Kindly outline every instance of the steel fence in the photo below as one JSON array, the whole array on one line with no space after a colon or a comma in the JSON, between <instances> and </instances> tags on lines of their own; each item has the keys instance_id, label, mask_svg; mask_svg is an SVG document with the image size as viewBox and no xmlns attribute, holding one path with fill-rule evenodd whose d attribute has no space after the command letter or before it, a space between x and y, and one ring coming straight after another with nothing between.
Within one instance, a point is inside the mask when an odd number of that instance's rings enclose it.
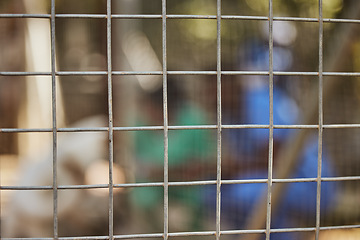
<instances>
[{"instance_id":1,"label":"steel fence","mask_svg":"<svg viewBox=\"0 0 360 240\"><path fill-rule=\"evenodd\" d=\"M106 0L106 14L64 14L56 13L56 0L51 0L51 14L19 14L7 13L0 14L0 19L9 18L30 18L49 19L51 24L50 32L51 40L51 72L1 71L0 76L46 76L51 77L52 87L52 128L0 128L0 134L15 133L39 133L43 132L52 134L52 162L53 178L52 185L42 186L12 186L0 185L1 192L6 191L51 190L53 195L53 236L49 238L26 238L30 239L118 239L151 238L161 238L166 239L174 237L205 236L221 239L223 235L262 234L268 240L272 233L295 232L310 232L315 233L315 239L319 239L320 232L324 230L360 228L359 224L327 226L321 226L320 219L322 214L320 209L322 182L333 182L360 181L360 176L322 177L323 144L324 140L323 133L324 129L360 129L360 123L342 124L325 124L323 119L324 113L324 99L329 98L329 92L337 86L328 84L324 78L332 76L343 77L360 77L360 72L324 71L324 45L324 23L333 23L360 24L360 19L339 19L323 17L323 0L318 1L318 18L288 17L274 17L273 10L273 0L269 0L268 7L268 16L250 16L222 15L222 0L217 0L216 15L179 15L167 13L167 0L162 0L162 14L113 14L112 9L112 0ZM56 44L55 37L56 19L75 19L73 18L94 19L105 19L107 36L106 41L107 50L106 71L57 71L56 66ZM102 132L108 134L108 154L109 168L107 184L76 185L58 185L58 133L71 133L75 132ZM106 127L58 127L57 118L57 85L56 78L60 76L86 76L107 76L107 84L108 122ZM113 179L114 147L114 133L119 132L154 131L163 131L164 153L163 181L159 182L135 183L126 183L116 184ZM113 24L114 19L160 19L162 27L162 71L114 71L113 66ZM169 71L167 64L167 23L169 19L211 19L216 20L216 70L210 71ZM113 106L113 76L135 76L138 75L153 75L162 77L163 95L163 126L148 126L122 127L114 125ZM216 131L217 138L216 145L216 179L212 180L186 181L169 181L169 130L203 130L205 129ZM109 194L108 203L108 236L93 236L63 237L58 234L58 191L68 189L108 189ZM168 103L168 76L183 75L216 76L216 124L207 124L179 126L169 124ZM222 20L231 20L239 21L248 20L256 20L268 23L269 68L265 71L231 71L222 69ZM222 137L224 129L268 129L269 133L268 144L268 179L222 179L222 154L223 144ZM163 232L154 233L114 235L114 190L123 188L130 189L139 187L159 187L163 189ZM268 78L269 94L269 124L223 124L222 117L222 84L224 76L264 76ZM318 71L274 71L273 58L274 43L273 38L273 26L275 21L308 22L318 23ZM202 185L216 186L216 229L205 231L173 232L169 231L169 186L200 186ZM309 102L315 99L319 101L317 105L311 104L306 115L304 124L274 124L274 76L310 76L318 78L318 87ZM316 224L312 227L274 229L271 224L272 214L272 208L280 200L283 189L273 183L299 183L301 182L312 182L317 184L316 205ZM222 186L233 184L253 184L262 183L267 185L266 203L253 212L253 219L245 229L223 230L221 226L221 202ZM274 179L274 129L302 129L300 133L294 135L292 145L302 146L308 130L316 130L318 137L317 177L311 178L290 178L289 173L296 154L290 152L295 156L288 156L290 149L280 153L285 170L280 170L278 176ZM315 125L311 121L315 115L317 120ZM353 8L359 9L359 4ZM264 228L261 222L266 222Z\"/></svg>"}]
</instances>

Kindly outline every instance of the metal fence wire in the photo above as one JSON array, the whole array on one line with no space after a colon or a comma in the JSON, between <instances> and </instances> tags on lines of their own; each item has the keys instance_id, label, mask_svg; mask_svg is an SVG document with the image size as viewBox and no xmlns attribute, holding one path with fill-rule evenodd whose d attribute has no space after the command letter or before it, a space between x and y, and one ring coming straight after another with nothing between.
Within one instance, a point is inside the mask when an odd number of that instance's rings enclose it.
<instances>
[{"instance_id":1,"label":"metal fence wire","mask_svg":"<svg viewBox=\"0 0 360 240\"><path fill-rule=\"evenodd\" d=\"M307 1L285 1L275 0L253 1L201 0L183 1L165 0L157 1L119 0L73 1L18 1L0 2L0 75L1 239L167 239L171 238L206 239L360 239L360 187L359 140L360 116L358 109L360 102L360 38L359 23L360 1L321 0ZM292 17L287 14L294 10L309 9L309 14ZM97 161L106 165L93 165Z\"/></svg>"}]
</instances>

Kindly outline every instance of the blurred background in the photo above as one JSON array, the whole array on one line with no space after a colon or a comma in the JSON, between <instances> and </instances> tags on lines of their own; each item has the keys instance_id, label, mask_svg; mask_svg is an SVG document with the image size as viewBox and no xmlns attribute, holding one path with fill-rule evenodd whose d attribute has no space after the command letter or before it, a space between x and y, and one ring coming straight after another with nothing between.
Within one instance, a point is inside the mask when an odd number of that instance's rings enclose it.
<instances>
[{"instance_id":1,"label":"blurred background","mask_svg":"<svg viewBox=\"0 0 360 240\"><path fill-rule=\"evenodd\" d=\"M52 128L51 74L10 74L5 72L51 72L50 18L9 18L0 16L0 128ZM65 73L57 75L57 127L106 127L108 111L106 18L81 18L57 17L55 22L56 50L56 71ZM192 19L168 18L167 22L168 114L170 126L198 125L216 125L217 98L216 81L217 27L216 19ZM273 54L274 70L280 72L307 72L307 74L274 74L274 125L318 124L319 58L319 23L315 20L297 21L274 21L273 33L274 45ZM324 124L360 124L360 75L347 73L360 73L360 27L358 22L324 21L323 66L325 72L341 72L346 74L334 76L324 75L324 90L323 113ZM52 186L52 132L9 133L0 131L1 186ZM112 71L162 72L162 18L112 18ZM107 135L103 132L59 132L58 137L58 185L108 184L108 156ZM163 182L164 130L114 131L114 184ZM114 127L163 126L163 98L162 75L113 74ZM217 142L217 129L199 129L195 130L169 130L169 182L216 180ZM221 71L269 71L268 20L221 19ZM1 237L52 237L52 190L9 190L1 189ZM221 86L222 125L248 124L269 124L269 75L257 75L223 74ZM264 128L222 129L222 180L267 179L269 129ZM108 234L108 189L59 189L59 237L99 236ZM115 188L114 205L114 234L163 233L163 187L158 187ZM274 178L316 178L318 165L318 129L274 129ZM211 185L169 186L169 232L215 231L216 185ZM222 184L221 230L264 228L265 220L255 211L267 203L261 201L267 189L267 183ZM281 190L272 210L271 229L315 227L317 181L273 184ZM323 130L322 177L360 177L360 128L332 128ZM360 225L360 181L348 181L323 181L321 185L321 226ZM315 19L319 17L318 0L273 0L274 17L290 17ZM222 0L222 15L267 17L269 9L267 0ZM167 0L167 14L216 15L216 0ZM106 0L56 0L56 14L106 14ZM139 14L162 15L161 0L113 0L112 14ZM1 0L0 14L50 14L50 0ZM323 17L327 19L360 19L360 3L355 0L323 0ZM358 239L360 234L357 229L345 230L321 231L320 239ZM271 239L314 239L314 231L289 233L271 233ZM225 239L265 239L265 234L237 235L221 235ZM209 74L175 74L170 71L209 71ZM186 239L213 239L215 236L193 236ZM97 72L99 73L70 75L65 72L79 72Z\"/></svg>"}]
</instances>

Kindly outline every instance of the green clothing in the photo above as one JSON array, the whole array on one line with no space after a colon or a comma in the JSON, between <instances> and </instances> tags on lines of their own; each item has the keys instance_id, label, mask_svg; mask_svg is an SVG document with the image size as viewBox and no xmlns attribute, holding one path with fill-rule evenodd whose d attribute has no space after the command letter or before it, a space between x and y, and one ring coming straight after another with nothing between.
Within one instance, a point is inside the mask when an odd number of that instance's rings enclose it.
<instances>
[{"instance_id":1,"label":"green clothing","mask_svg":"<svg viewBox=\"0 0 360 240\"><path fill-rule=\"evenodd\" d=\"M181 166L191 167L191 163L206 161L210 159L216 159L215 131L211 130L202 130L169 130L168 157L169 169ZM146 182L151 181L146 174L146 166L153 167L163 168L164 158L164 131L156 131L148 130L146 131L137 131L135 134L135 148L139 171L142 171L137 174L137 182ZM163 187L143 187L141 188L135 188L133 192L134 200L137 205L147 208L151 208L156 204L163 204ZM204 111L193 106L187 105L178 111L174 124L178 126L207 124L208 119ZM174 199L195 207L199 202L199 198L198 187L174 187L169 190L169 200ZM170 173L168 178L172 179Z\"/></svg>"},{"instance_id":2,"label":"green clothing","mask_svg":"<svg viewBox=\"0 0 360 240\"><path fill-rule=\"evenodd\" d=\"M209 142L211 139L211 134L209 130L169 130L169 138L168 159L170 167L178 165L195 158L202 159L213 156L214 150L213 146ZM139 161L163 166L164 158L164 135L163 131L153 131L137 131L135 137L135 143L136 155ZM201 110L194 107L185 107L177 114L177 118L175 124L179 126L206 124L207 120L206 114Z\"/></svg>"}]
</instances>

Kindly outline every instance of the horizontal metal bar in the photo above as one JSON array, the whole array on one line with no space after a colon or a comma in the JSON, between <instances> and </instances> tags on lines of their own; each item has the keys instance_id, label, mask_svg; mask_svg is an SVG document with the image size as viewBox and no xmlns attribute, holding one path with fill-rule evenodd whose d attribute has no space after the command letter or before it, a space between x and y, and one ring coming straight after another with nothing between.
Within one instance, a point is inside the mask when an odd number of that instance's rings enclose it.
<instances>
[{"instance_id":1,"label":"horizontal metal bar","mask_svg":"<svg viewBox=\"0 0 360 240\"><path fill-rule=\"evenodd\" d=\"M284 76L317 76L320 74L317 72L294 72L278 71L274 71L273 75Z\"/></svg>"},{"instance_id":2,"label":"horizontal metal bar","mask_svg":"<svg viewBox=\"0 0 360 240\"><path fill-rule=\"evenodd\" d=\"M5 71L0 71L0 76L51 76L51 72L25 72L17 71L13 72Z\"/></svg>"},{"instance_id":3,"label":"horizontal metal bar","mask_svg":"<svg viewBox=\"0 0 360 240\"><path fill-rule=\"evenodd\" d=\"M80 127L76 128L58 128L56 132L104 132L108 131L108 127L89 127L85 128ZM0 133L21 133L44 132L52 132L52 129L48 128L36 128L32 129L14 128L0 128ZM136 126L134 127L113 127L113 131L140 131L159 130L163 130L163 126ZM182 126L168 126L168 130L189 130L212 129L217 129L217 125L184 125ZM250 124L241 124L235 125L222 125L221 128L224 129L268 129L270 125ZM274 125L274 129L318 129L320 125ZM353 128L360 128L360 124L327 124L322 126L325 129L330 129Z\"/></svg>"},{"instance_id":4,"label":"horizontal metal bar","mask_svg":"<svg viewBox=\"0 0 360 240\"><path fill-rule=\"evenodd\" d=\"M235 125L235 124L233 125L222 125L221 128L224 129L246 129L250 128L263 129L268 129L269 127L269 125L251 124L241 124ZM318 125L274 125L274 128L281 129L305 129L314 128L314 129L318 128Z\"/></svg>"},{"instance_id":5,"label":"horizontal metal bar","mask_svg":"<svg viewBox=\"0 0 360 240\"><path fill-rule=\"evenodd\" d=\"M215 235L215 231L206 231L202 232L179 232L169 233L168 236L170 237L174 237L191 236L208 236Z\"/></svg>"},{"instance_id":6,"label":"horizontal metal bar","mask_svg":"<svg viewBox=\"0 0 360 240\"><path fill-rule=\"evenodd\" d=\"M118 184L114 184L114 188L124 188L141 187L160 187L164 186L164 183L162 182L149 182L147 183L130 183Z\"/></svg>"},{"instance_id":7,"label":"horizontal metal bar","mask_svg":"<svg viewBox=\"0 0 360 240\"><path fill-rule=\"evenodd\" d=\"M168 71L166 72L170 75L215 75L218 73L215 71Z\"/></svg>"},{"instance_id":8,"label":"horizontal metal bar","mask_svg":"<svg viewBox=\"0 0 360 240\"><path fill-rule=\"evenodd\" d=\"M270 229L270 232L273 233L278 233L295 232L309 232L314 231L317 229L314 227L308 227L304 228L290 228L274 229Z\"/></svg>"},{"instance_id":9,"label":"horizontal metal bar","mask_svg":"<svg viewBox=\"0 0 360 240\"><path fill-rule=\"evenodd\" d=\"M53 187L51 186L0 186L0 190L53 190ZM57 190L58 189L66 190L71 189L91 189L108 188L108 184L96 184L92 185L74 185L58 186Z\"/></svg>"},{"instance_id":10,"label":"horizontal metal bar","mask_svg":"<svg viewBox=\"0 0 360 240\"><path fill-rule=\"evenodd\" d=\"M58 186L58 189L64 190L75 189L100 189L109 188L109 184L94 184L92 185L68 185ZM0 190L51 190L54 188L51 186L0 186ZM158 187L163 186L163 182L159 182L155 183L134 183L118 184L114 184L114 188L123 188L144 187Z\"/></svg>"},{"instance_id":11,"label":"horizontal metal bar","mask_svg":"<svg viewBox=\"0 0 360 240\"><path fill-rule=\"evenodd\" d=\"M360 176L345 176L343 177L322 177L321 180L324 181L358 181L360 180Z\"/></svg>"},{"instance_id":12,"label":"horizontal metal bar","mask_svg":"<svg viewBox=\"0 0 360 240\"><path fill-rule=\"evenodd\" d=\"M228 20L255 20L266 21L270 19L266 16L248 16L232 15L223 15L222 14L221 19Z\"/></svg>"},{"instance_id":13,"label":"horizontal metal bar","mask_svg":"<svg viewBox=\"0 0 360 240\"><path fill-rule=\"evenodd\" d=\"M89 127L85 128L80 127L76 128L59 128L58 127L57 132L99 132L108 131L109 128L107 127L92 127L94 128Z\"/></svg>"},{"instance_id":14,"label":"horizontal metal bar","mask_svg":"<svg viewBox=\"0 0 360 240\"><path fill-rule=\"evenodd\" d=\"M59 71L55 73L58 76L88 75L107 75L107 71ZM51 76L51 72L15 72L1 71L0 76ZM112 75L163 75L162 71L112 71ZM215 75L218 73L215 71L167 71L167 75ZM221 71L222 76L223 75L269 75L269 71ZM289 76L317 76L320 74L317 72L294 72L276 71L272 74L282 76L284 75ZM360 72L323 72L323 76L339 76L358 77L360 76Z\"/></svg>"},{"instance_id":15,"label":"horizontal metal bar","mask_svg":"<svg viewBox=\"0 0 360 240\"><path fill-rule=\"evenodd\" d=\"M20 128L0 128L0 133L21 133L42 132L52 132L52 129L48 128L25 129ZM102 127L84 128L78 127L80 128L59 128L58 127L57 132L95 132L108 131L108 127ZM153 130L162 130L164 126L141 126L137 127L114 127L113 130L116 131L132 131ZM173 129L202 129L204 128L201 126L185 126L182 128L180 126ZM208 129L210 127L206 126L205 125L204 129Z\"/></svg>"},{"instance_id":16,"label":"horizontal metal bar","mask_svg":"<svg viewBox=\"0 0 360 240\"><path fill-rule=\"evenodd\" d=\"M0 133L23 133L42 132L52 132L52 129L48 128L36 128L32 129L12 128L0 128ZM106 127L100 127L86 128L82 128L78 127L80 128L59 128L58 127L57 132L95 132L108 131L108 128Z\"/></svg>"},{"instance_id":17,"label":"horizontal metal bar","mask_svg":"<svg viewBox=\"0 0 360 240\"><path fill-rule=\"evenodd\" d=\"M38 128L30 129L14 128L0 128L0 133L23 133L40 132L52 132L52 129L48 128Z\"/></svg>"},{"instance_id":18,"label":"horizontal metal bar","mask_svg":"<svg viewBox=\"0 0 360 240\"><path fill-rule=\"evenodd\" d=\"M87 18L106 19L107 17L107 15L105 14L56 14L55 17L58 18Z\"/></svg>"},{"instance_id":19,"label":"horizontal metal bar","mask_svg":"<svg viewBox=\"0 0 360 240\"><path fill-rule=\"evenodd\" d=\"M222 180L221 183L224 184L238 184L257 183L267 183L267 179L243 179L239 180ZM308 182L316 182L318 178L302 178L282 179L277 179L273 178L272 182L277 183L289 183ZM342 177L321 177L321 181L325 182L334 181L358 181L360 180L360 176L346 176ZM178 185L181 185L181 182L179 182Z\"/></svg>"},{"instance_id":20,"label":"horizontal metal bar","mask_svg":"<svg viewBox=\"0 0 360 240\"><path fill-rule=\"evenodd\" d=\"M273 20L276 21L291 21L308 22L319 22L319 19L317 18L311 18L295 17L274 17Z\"/></svg>"},{"instance_id":21,"label":"horizontal metal bar","mask_svg":"<svg viewBox=\"0 0 360 240\"><path fill-rule=\"evenodd\" d=\"M221 180L221 184L240 184L257 183L267 183L267 179L240 179L238 180Z\"/></svg>"},{"instance_id":22,"label":"horizontal metal bar","mask_svg":"<svg viewBox=\"0 0 360 240\"><path fill-rule=\"evenodd\" d=\"M169 19L217 19L217 16L215 15L191 15L175 14L170 14L165 16Z\"/></svg>"},{"instance_id":23,"label":"horizontal metal bar","mask_svg":"<svg viewBox=\"0 0 360 240\"><path fill-rule=\"evenodd\" d=\"M66 76L83 75L107 75L107 71L61 71L54 73L59 76Z\"/></svg>"},{"instance_id":24,"label":"horizontal metal bar","mask_svg":"<svg viewBox=\"0 0 360 240\"><path fill-rule=\"evenodd\" d=\"M267 71L221 71L221 74L224 75L269 75L269 72Z\"/></svg>"},{"instance_id":25,"label":"horizontal metal bar","mask_svg":"<svg viewBox=\"0 0 360 240\"><path fill-rule=\"evenodd\" d=\"M248 234L260 234L265 233L265 229L258 229L254 230L226 230L220 231L220 234L223 235L231 235Z\"/></svg>"},{"instance_id":26,"label":"horizontal metal bar","mask_svg":"<svg viewBox=\"0 0 360 240\"><path fill-rule=\"evenodd\" d=\"M170 237L175 237L194 236L209 236L214 235L217 233L214 231L203 231L201 232L178 232L168 233L169 238ZM121 239L140 238L148 238L153 237L162 238L164 234L160 233L155 233L151 234L140 234L120 235L114 236L115 239ZM247 234L262 233L265 231L263 230L234 230L236 231L229 230L225 230L227 231L222 231L219 233L228 235L233 234Z\"/></svg>"},{"instance_id":27,"label":"horizontal metal bar","mask_svg":"<svg viewBox=\"0 0 360 240\"><path fill-rule=\"evenodd\" d=\"M153 130L162 130L165 128L162 126L139 126L137 127L113 127L113 130L116 131L136 131Z\"/></svg>"},{"instance_id":28,"label":"horizontal metal bar","mask_svg":"<svg viewBox=\"0 0 360 240\"><path fill-rule=\"evenodd\" d=\"M267 21L269 20L267 16L249 16L229 15L224 15L220 18L230 20L252 20ZM275 21L284 21L303 22L319 22L319 18L312 18L292 17L273 17L274 22ZM360 19L342 19L326 18L322 20L324 21L322 22L335 23L360 23ZM211 17L213 16L208 16Z\"/></svg>"},{"instance_id":29,"label":"horizontal metal bar","mask_svg":"<svg viewBox=\"0 0 360 240\"><path fill-rule=\"evenodd\" d=\"M0 190L53 190L53 187L51 186L0 186Z\"/></svg>"},{"instance_id":30,"label":"horizontal metal bar","mask_svg":"<svg viewBox=\"0 0 360 240\"><path fill-rule=\"evenodd\" d=\"M55 73L58 76L65 76L84 75L107 75L107 71L59 71ZM7 72L3 71L5 72L0 72L0 76L51 76L51 72ZM112 71L113 76L114 75L160 75L163 73L160 71Z\"/></svg>"},{"instance_id":31,"label":"horizontal metal bar","mask_svg":"<svg viewBox=\"0 0 360 240\"><path fill-rule=\"evenodd\" d=\"M205 181L195 181L179 182L169 182L168 185L171 186L192 186L209 185L214 185L216 184L216 180L207 180Z\"/></svg>"},{"instance_id":32,"label":"horizontal metal bar","mask_svg":"<svg viewBox=\"0 0 360 240\"><path fill-rule=\"evenodd\" d=\"M114 239L126 239L143 238L163 238L163 233L151 233L149 234L136 234L120 235L114 235Z\"/></svg>"},{"instance_id":33,"label":"horizontal metal bar","mask_svg":"<svg viewBox=\"0 0 360 240\"><path fill-rule=\"evenodd\" d=\"M320 74L317 72L296 72L278 71L274 71L273 73L274 75L283 76L317 76ZM224 75L269 75L269 71L222 71L221 73ZM355 77L360 76L360 72L323 72L324 77L325 76L351 76Z\"/></svg>"},{"instance_id":34,"label":"horizontal metal bar","mask_svg":"<svg viewBox=\"0 0 360 240\"><path fill-rule=\"evenodd\" d=\"M162 15L152 14L113 14L112 17L114 19L162 19ZM169 14L165 16L168 19L216 19L216 16L214 15L195 15L175 14Z\"/></svg>"},{"instance_id":35,"label":"horizontal metal bar","mask_svg":"<svg viewBox=\"0 0 360 240\"><path fill-rule=\"evenodd\" d=\"M217 125L191 125L193 126L189 125L185 125L183 126L168 126L168 129L171 130L183 130L200 129L217 129Z\"/></svg>"},{"instance_id":36,"label":"horizontal metal bar","mask_svg":"<svg viewBox=\"0 0 360 240\"><path fill-rule=\"evenodd\" d=\"M45 19L49 18L50 20L51 15L49 14L16 14L7 13L3 14L0 14L0 18L47 18Z\"/></svg>"},{"instance_id":37,"label":"horizontal metal bar","mask_svg":"<svg viewBox=\"0 0 360 240\"><path fill-rule=\"evenodd\" d=\"M162 19L162 14L112 14L111 17L113 19ZM165 18L172 19L215 19L218 17L215 15L199 15L177 14L168 14ZM104 14L56 14L55 17L58 18L85 18L106 19L108 15ZM51 18L51 14L20 14L4 13L0 14L0 18ZM229 15L222 15L220 19L241 20L254 20L267 21L270 19L266 16L251 16ZM319 22L318 18L287 17L286 17L273 17L273 21L286 21L309 22ZM335 23L360 23L360 19L342 19L328 18L324 18L322 22Z\"/></svg>"},{"instance_id":38,"label":"horizontal metal bar","mask_svg":"<svg viewBox=\"0 0 360 240\"><path fill-rule=\"evenodd\" d=\"M360 19L337 19L327 18L322 21L326 22L339 23L360 23Z\"/></svg>"},{"instance_id":39,"label":"horizontal metal bar","mask_svg":"<svg viewBox=\"0 0 360 240\"><path fill-rule=\"evenodd\" d=\"M162 15L160 14L112 14L111 17L113 19L162 19Z\"/></svg>"},{"instance_id":40,"label":"horizontal metal bar","mask_svg":"<svg viewBox=\"0 0 360 240\"><path fill-rule=\"evenodd\" d=\"M123 239L146 238L162 238L164 233L151 233L149 234L138 234L116 235L115 234L114 239ZM251 234L261 234L265 233L265 229L257 229L255 230L224 230L219 232L223 235L230 235ZM193 236L208 236L215 235L215 231L205 231L201 232L176 232L167 234L170 237ZM272 229L270 231L271 233L292 232L308 232L315 231L315 227L307 227L305 228L294 228ZM81 240L109 239L109 236L84 236L80 237L59 237L58 240L74 240L79 239ZM360 225L343 225L341 226L332 226L320 227L320 230L330 230L347 229L351 229L360 228ZM54 238L27 238L25 239L32 240L51 240ZM20 240L25 238L3 238L1 239L6 240Z\"/></svg>"},{"instance_id":41,"label":"horizontal metal bar","mask_svg":"<svg viewBox=\"0 0 360 240\"><path fill-rule=\"evenodd\" d=\"M351 76L358 77L360 76L360 72L323 72L323 75L326 76Z\"/></svg>"},{"instance_id":42,"label":"horizontal metal bar","mask_svg":"<svg viewBox=\"0 0 360 240\"><path fill-rule=\"evenodd\" d=\"M130 183L118 184L114 184L114 188L123 188L146 187L160 187L164 186L164 182L151 182L147 183ZM52 190L53 186L0 186L0 190ZM58 186L58 189L64 190L71 189L92 189L107 188L110 186L107 184L96 184L92 185L70 185ZM216 180L208 180L206 181L198 181L176 182L169 182L169 186L190 186L209 185L216 184Z\"/></svg>"},{"instance_id":43,"label":"horizontal metal bar","mask_svg":"<svg viewBox=\"0 0 360 240\"><path fill-rule=\"evenodd\" d=\"M147 183L132 183L114 184L114 188L123 188L146 187L160 187L164 186L164 182L149 182ZM171 186L191 186L212 185L216 185L216 180L206 180L202 181L169 182L168 185ZM92 189L107 188L110 186L107 184L95 184L91 185L66 185L58 186L58 189L64 190L71 189ZM0 190L51 190L54 188L51 186L0 186ZM239 184L262 183L267 183L268 179L239 179L237 180L221 180L221 184ZM360 176L344 176L342 177L322 177L321 181L325 182L336 181L360 181ZM309 182L315 182L318 180L315 178L295 178L291 179L273 179L273 183L286 183Z\"/></svg>"},{"instance_id":44,"label":"horizontal metal bar","mask_svg":"<svg viewBox=\"0 0 360 240\"><path fill-rule=\"evenodd\" d=\"M332 128L336 129L343 128L360 128L360 124L326 124L328 125L323 125L323 128L332 129Z\"/></svg>"},{"instance_id":45,"label":"horizontal metal bar","mask_svg":"<svg viewBox=\"0 0 360 240\"><path fill-rule=\"evenodd\" d=\"M274 129L318 129L319 127L319 125L274 125Z\"/></svg>"},{"instance_id":46,"label":"horizontal metal bar","mask_svg":"<svg viewBox=\"0 0 360 240\"><path fill-rule=\"evenodd\" d=\"M221 183L224 184L237 184L258 183L267 183L267 179L243 179L239 180L222 180ZM316 182L318 178L294 178L290 179L273 179L272 182L275 183L289 183L310 182ZM346 176L342 177L321 177L321 181L323 182L338 181L358 181L360 180L360 176ZM181 182L179 182L178 185L181 185Z\"/></svg>"},{"instance_id":47,"label":"horizontal metal bar","mask_svg":"<svg viewBox=\"0 0 360 240\"><path fill-rule=\"evenodd\" d=\"M308 22L319 22L319 19L317 18L309 18L291 17L274 17L273 20L278 21L291 21ZM360 23L360 20L358 19L341 19L327 18L323 18L322 21L325 22L330 23L328 22L335 23Z\"/></svg>"},{"instance_id":48,"label":"horizontal metal bar","mask_svg":"<svg viewBox=\"0 0 360 240\"><path fill-rule=\"evenodd\" d=\"M320 74L317 72L292 72L276 71L275 70L274 75L279 75L296 76L317 76ZM323 76L349 76L356 77L360 76L360 72L323 72Z\"/></svg>"},{"instance_id":49,"label":"horizontal metal bar","mask_svg":"<svg viewBox=\"0 0 360 240\"><path fill-rule=\"evenodd\" d=\"M82 236L80 237L58 237L59 240L93 240L98 239L100 240L105 239L109 239L109 236Z\"/></svg>"},{"instance_id":50,"label":"horizontal metal bar","mask_svg":"<svg viewBox=\"0 0 360 240\"><path fill-rule=\"evenodd\" d=\"M100 189L109 188L109 185L107 184L96 184L92 185L70 185L58 186L57 189L65 190L78 189Z\"/></svg>"},{"instance_id":51,"label":"horizontal metal bar","mask_svg":"<svg viewBox=\"0 0 360 240\"><path fill-rule=\"evenodd\" d=\"M26 238L26 240L52 240L55 238ZM24 240L24 238L0 238L3 240Z\"/></svg>"},{"instance_id":52,"label":"horizontal metal bar","mask_svg":"<svg viewBox=\"0 0 360 240\"><path fill-rule=\"evenodd\" d=\"M162 130L165 128L162 126L138 126L134 127L113 127L113 131L136 131L157 130ZM48 128L25 129L17 128L0 128L0 133L5 133L38 132L52 132L52 129ZM108 127L102 127L84 128L78 127L80 128L58 128L57 131L60 132L93 132L108 131ZM171 130L184 130L207 129L216 129L218 125L186 125L182 126L169 126L168 129ZM222 128L268 128L268 125L223 125Z\"/></svg>"},{"instance_id":53,"label":"horizontal metal bar","mask_svg":"<svg viewBox=\"0 0 360 240\"><path fill-rule=\"evenodd\" d=\"M318 180L315 178L295 178L293 179L273 179L272 182L275 183L290 183L307 182L315 182Z\"/></svg>"},{"instance_id":54,"label":"horizontal metal bar","mask_svg":"<svg viewBox=\"0 0 360 240\"><path fill-rule=\"evenodd\" d=\"M101 239L99 240L105 239L109 239L109 236L84 236L80 237L59 237L56 239L61 240L94 240ZM41 238L37 237L39 238L0 238L3 240L37 240L54 240L54 238Z\"/></svg>"},{"instance_id":55,"label":"horizontal metal bar","mask_svg":"<svg viewBox=\"0 0 360 240\"><path fill-rule=\"evenodd\" d=\"M332 226L320 227L320 230L332 230L345 229L349 229L360 228L360 224L356 225L348 225L336 226Z\"/></svg>"},{"instance_id":56,"label":"horizontal metal bar","mask_svg":"<svg viewBox=\"0 0 360 240\"><path fill-rule=\"evenodd\" d=\"M113 71L112 74L115 75L161 75L164 73L161 71Z\"/></svg>"}]
</instances>

